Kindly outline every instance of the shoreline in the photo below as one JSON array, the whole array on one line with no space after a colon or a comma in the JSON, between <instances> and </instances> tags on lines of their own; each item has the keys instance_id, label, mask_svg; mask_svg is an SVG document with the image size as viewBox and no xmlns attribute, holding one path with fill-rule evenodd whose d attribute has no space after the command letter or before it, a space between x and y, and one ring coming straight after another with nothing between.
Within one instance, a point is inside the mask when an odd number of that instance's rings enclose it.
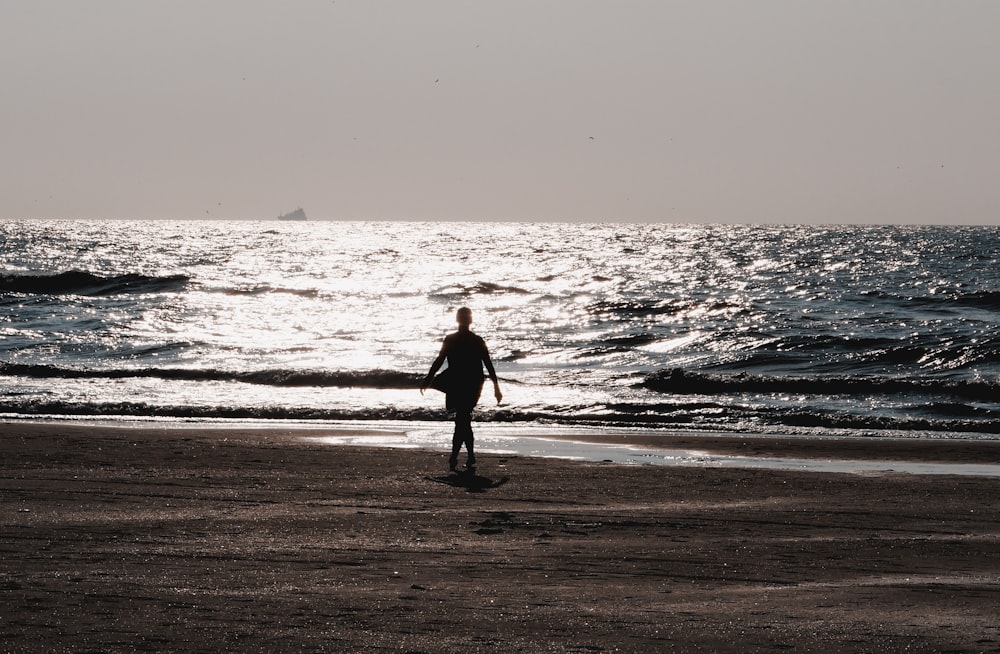
<instances>
[{"instance_id":1,"label":"shoreline","mask_svg":"<svg viewBox=\"0 0 1000 654\"><path fill-rule=\"evenodd\" d=\"M572 441L600 445L637 447L661 450L704 452L721 456L814 459L842 461L886 461L1000 465L1000 439L967 438L963 433L946 437L904 436L849 436L841 434L801 435L742 432L689 431L636 428L610 428L522 423L479 422L474 424L478 436L517 436L548 440ZM139 430L172 430L230 432L236 431L285 433L313 437L320 431L335 437L375 436L390 434L409 436L416 432L435 432L432 440L420 440L409 446L433 450L449 447L450 422L394 421L390 420L310 422L255 420L188 421L180 419L129 419L75 418L69 419L35 418L0 418L0 426L35 425L89 429L96 428Z\"/></svg>"},{"instance_id":2,"label":"shoreline","mask_svg":"<svg viewBox=\"0 0 1000 654\"><path fill-rule=\"evenodd\" d=\"M412 651L416 652L661 651L772 652L776 650L852 652L1000 651L1000 577L994 561L1000 542L1000 479L886 474L871 476L753 469L639 466L485 454L475 475L447 475L447 450L329 446L301 439L316 430L203 426L180 429L153 425L129 426L1 422L0 633L9 652L130 651ZM864 439L834 441L680 434L648 434L637 439L649 446L717 447L720 451L811 456L848 452L852 458L908 457L912 460L970 462L998 456L1000 443L973 441L882 442ZM639 435L601 434L619 440Z\"/></svg>"}]
</instances>

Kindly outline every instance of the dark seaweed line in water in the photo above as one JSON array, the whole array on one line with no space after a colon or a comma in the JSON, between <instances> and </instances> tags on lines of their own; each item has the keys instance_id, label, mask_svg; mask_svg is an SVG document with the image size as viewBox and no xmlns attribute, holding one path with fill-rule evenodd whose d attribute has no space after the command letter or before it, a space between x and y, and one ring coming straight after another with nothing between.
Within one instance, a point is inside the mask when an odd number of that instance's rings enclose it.
<instances>
[{"instance_id":1,"label":"dark seaweed line in water","mask_svg":"<svg viewBox=\"0 0 1000 654\"><path fill-rule=\"evenodd\" d=\"M819 395L871 396L876 395L918 395L938 398L949 397L993 402L1000 393L1000 383L928 379L816 377L779 377L742 374L726 375L672 369L651 374L638 385L659 393L678 395L726 396L738 393L786 393L798 396ZM269 369L249 371L183 368L89 369L68 368L38 364L20 364L0 363L0 376L15 376L33 378L108 379L152 378L176 381L210 381L233 382L284 387L350 387L384 389L417 389L423 379L423 374L389 370L338 371ZM517 381L505 379L509 384Z\"/></svg>"},{"instance_id":2,"label":"dark seaweed line in water","mask_svg":"<svg viewBox=\"0 0 1000 654\"><path fill-rule=\"evenodd\" d=\"M635 413L618 412L609 406L607 411L587 414L567 413L554 409L550 411L522 411L507 409L488 409L477 411L476 421L511 423L527 422L602 427L632 427L722 432L740 432L797 431L802 428L827 428L851 430L861 435L883 432L929 432L959 434L1000 434L1000 420L983 421L898 418L884 416L825 414L773 409L758 411L749 408L727 407L728 421L719 422L697 412L675 411L663 414L646 411ZM411 409L388 407L373 409L337 409L306 407L286 407L275 405L253 407L215 406L168 406L123 402L101 403L43 402L29 400L0 402L0 414L19 416L159 417L185 419L232 419L332 421L448 421L452 417L443 409Z\"/></svg>"},{"instance_id":3,"label":"dark seaweed line in water","mask_svg":"<svg viewBox=\"0 0 1000 654\"><path fill-rule=\"evenodd\" d=\"M231 371L208 369L166 368L109 369L78 369L41 365L15 364L0 364L0 375L38 378L109 379L152 378L177 381L210 381L239 382L252 384L293 387L315 386L328 387L352 387L390 389L417 389L424 377L420 374L385 370L357 371L300 371L275 369L251 371Z\"/></svg>"}]
</instances>

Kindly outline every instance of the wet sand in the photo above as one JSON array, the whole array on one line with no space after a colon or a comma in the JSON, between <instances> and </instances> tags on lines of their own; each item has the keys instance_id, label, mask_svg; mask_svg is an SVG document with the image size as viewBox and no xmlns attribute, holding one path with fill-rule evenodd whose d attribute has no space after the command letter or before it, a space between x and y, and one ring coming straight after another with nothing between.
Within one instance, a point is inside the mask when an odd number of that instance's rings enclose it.
<instances>
[{"instance_id":1,"label":"wet sand","mask_svg":"<svg viewBox=\"0 0 1000 654\"><path fill-rule=\"evenodd\" d=\"M484 455L475 475L449 476L444 451L335 447L305 440L290 430L116 428L65 424L0 423L0 650L7 652L350 652L651 652L1000 652L1000 478L838 474L723 468L632 466ZM687 435L608 436L652 445L744 454L997 463L1000 443L773 439Z\"/></svg>"}]
</instances>

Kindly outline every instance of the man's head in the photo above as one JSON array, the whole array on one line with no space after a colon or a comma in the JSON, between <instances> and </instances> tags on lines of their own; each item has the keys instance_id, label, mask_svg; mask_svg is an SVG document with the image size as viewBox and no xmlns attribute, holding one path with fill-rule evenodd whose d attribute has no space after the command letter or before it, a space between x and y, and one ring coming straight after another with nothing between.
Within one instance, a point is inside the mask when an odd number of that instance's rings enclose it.
<instances>
[{"instance_id":1,"label":"man's head","mask_svg":"<svg viewBox=\"0 0 1000 654\"><path fill-rule=\"evenodd\" d=\"M456 315L456 321L460 326L467 327L471 325L472 321L472 312L470 308L466 307L462 307L457 310Z\"/></svg>"}]
</instances>

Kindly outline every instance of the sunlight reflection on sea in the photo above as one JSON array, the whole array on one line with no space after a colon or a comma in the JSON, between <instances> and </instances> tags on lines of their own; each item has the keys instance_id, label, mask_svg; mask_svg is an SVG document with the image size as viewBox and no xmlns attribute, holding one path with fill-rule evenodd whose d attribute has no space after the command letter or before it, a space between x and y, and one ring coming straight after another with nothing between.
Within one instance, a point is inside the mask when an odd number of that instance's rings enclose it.
<instances>
[{"instance_id":1,"label":"sunlight reflection on sea","mask_svg":"<svg viewBox=\"0 0 1000 654\"><path fill-rule=\"evenodd\" d=\"M482 420L649 425L670 428L800 432L827 429L1000 435L1000 336L1000 230L989 228L828 227L629 224L209 222L191 221L0 221L3 263L0 293L0 365L6 388L3 411L11 414L168 415L339 419L402 418L445 419L440 396L421 397L415 390L463 304L474 308L474 330L486 338L504 385L506 401L500 408L481 403Z\"/></svg>"}]
</instances>

